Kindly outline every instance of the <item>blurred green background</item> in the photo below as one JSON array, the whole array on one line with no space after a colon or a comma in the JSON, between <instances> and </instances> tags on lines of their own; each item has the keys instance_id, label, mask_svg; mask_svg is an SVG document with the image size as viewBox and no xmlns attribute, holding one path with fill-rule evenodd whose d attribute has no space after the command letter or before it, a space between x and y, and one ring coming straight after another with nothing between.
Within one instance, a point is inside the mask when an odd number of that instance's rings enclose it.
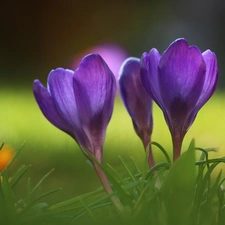
<instances>
[{"instance_id":1,"label":"blurred green background","mask_svg":"<svg viewBox=\"0 0 225 225\"><path fill-rule=\"evenodd\" d=\"M19 1L5 1L1 6L1 29L0 44L0 73L1 77L0 98L1 107L0 114L0 141L12 146L16 151L26 139L26 143L21 154L14 165L14 170L23 164L32 164L29 174L33 184L52 168L56 168L54 173L43 186L44 189L63 187L61 194L57 195L57 200L63 200L97 188L99 184L97 177L76 144L70 137L51 125L44 117L40 111L33 97L32 90L32 81L38 77L45 85L49 71L57 67L72 68L75 58L90 47L104 43L114 43L119 45L126 51L129 56L141 57L142 53L155 47L162 53L173 40L180 37L186 38L189 43L196 45L203 51L209 48L216 53L219 62L220 78L218 91L199 113L195 122L186 136L182 150L185 150L192 138L196 139L197 146L204 147L218 147L218 153L212 155L217 157L225 155L225 144L224 135L225 121L224 90L225 80L223 75L225 67L224 61L225 37L224 23L225 19L225 3L221 0L212 1L208 0L174 1L161 0L157 1L73 1L34 1L23 0ZM120 162L116 155L122 155L128 162L130 155L134 157L141 166L144 159L144 151L140 141L134 132L130 119L121 102L119 96L117 96L113 117L109 125L105 142L104 161L120 168ZM160 110L154 104L154 129L152 139L158 142L171 152L171 142L169 133ZM157 161L164 160L159 152L154 149Z\"/></svg>"}]
</instances>

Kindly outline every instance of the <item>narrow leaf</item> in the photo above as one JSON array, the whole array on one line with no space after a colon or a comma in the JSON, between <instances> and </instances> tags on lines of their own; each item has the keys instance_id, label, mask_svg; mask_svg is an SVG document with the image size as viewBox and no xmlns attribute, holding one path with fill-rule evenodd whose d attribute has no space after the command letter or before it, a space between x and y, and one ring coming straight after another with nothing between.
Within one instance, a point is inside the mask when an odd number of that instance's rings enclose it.
<instances>
[{"instance_id":1,"label":"narrow leaf","mask_svg":"<svg viewBox=\"0 0 225 225\"><path fill-rule=\"evenodd\" d=\"M195 187L195 148L194 141L192 140L187 151L178 158L170 169L161 189L161 199L163 203L165 209L166 219L168 225L180 224L185 225L189 225L193 223L190 221L191 215L191 205L194 199Z\"/></svg>"}]
</instances>

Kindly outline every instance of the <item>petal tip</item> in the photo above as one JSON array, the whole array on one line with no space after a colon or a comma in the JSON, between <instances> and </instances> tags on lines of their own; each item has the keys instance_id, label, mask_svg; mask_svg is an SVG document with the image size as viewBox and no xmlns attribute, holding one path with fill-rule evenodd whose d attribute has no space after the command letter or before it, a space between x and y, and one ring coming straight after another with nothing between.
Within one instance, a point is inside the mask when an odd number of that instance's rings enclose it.
<instances>
[{"instance_id":1,"label":"petal tip","mask_svg":"<svg viewBox=\"0 0 225 225\"><path fill-rule=\"evenodd\" d=\"M121 75L119 76L121 76L124 70L130 69L130 67L136 66L140 66L140 59L135 57L130 57L126 59L121 66L119 74Z\"/></svg>"},{"instance_id":2,"label":"petal tip","mask_svg":"<svg viewBox=\"0 0 225 225\"><path fill-rule=\"evenodd\" d=\"M138 65L140 65L140 59L135 57L130 57L126 59L122 64L119 71L119 79L118 77L119 81L123 75L125 70L129 69L129 67L135 64Z\"/></svg>"},{"instance_id":3,"label":"petal tip","mask_svg":"<svg viewBox=\"0 0 225 225\"><path fill-rule=\"evenodd\" d=\"M41 80L35 79L33 82L32 88L34 93L37 92L38 92L39 89L43 87L44 88L43 84L39 81Z\"/></svg>"},{"instance_id":4,"label":"petal tip","mask_svg":"<svg viewBox=\"0 0 225 225\"><path fill-rule=\"evenodd\" d=\"M82 58L81 63L80 61L80 66L83 62L84 63L87 61L92 60L90 61L95 60L103 60L103 59L99 54L95 53L92 53L88 54Z\"/></svg>"}]
</instances>

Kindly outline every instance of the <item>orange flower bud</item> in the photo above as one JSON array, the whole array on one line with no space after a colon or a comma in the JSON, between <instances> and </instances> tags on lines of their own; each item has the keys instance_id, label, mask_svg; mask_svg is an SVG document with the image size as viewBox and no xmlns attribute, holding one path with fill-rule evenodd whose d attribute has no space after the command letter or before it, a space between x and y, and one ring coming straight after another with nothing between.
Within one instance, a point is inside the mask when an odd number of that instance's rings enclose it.
<instances>
[{"instance_id":1,"label":"orange flower bud","mask_svg":"<svg viewBox=\"0 0 225 225\"><path fill-rule=\"evenodd\" d=\"M0 151L0 172L3 171L6 166L10 161L12 158L14 154L14 151L12 147L5 145L4 145Z\"/></svg>"}]
</instances>

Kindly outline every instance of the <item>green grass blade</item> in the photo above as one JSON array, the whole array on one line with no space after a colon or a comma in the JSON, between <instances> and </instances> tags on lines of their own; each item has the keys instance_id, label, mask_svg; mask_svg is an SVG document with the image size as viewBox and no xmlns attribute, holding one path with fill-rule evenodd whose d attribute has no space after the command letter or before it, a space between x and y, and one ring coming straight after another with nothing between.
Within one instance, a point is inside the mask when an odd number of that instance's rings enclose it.
<instances>
[{"instance_id":1,"label":"green grass blade","mask_svg":"<svg viewBox=\"0 0 225 225\"><path fill-rule=\"evenodd\" d=\"M54 168L52 169L44 176L42 178L36 185L29 193L29 195L32 195L40 186L43 182L54 170Z\"/></svg>"},{"instance_id":2,"label":"green grass blade","mask_svg":"<svg viewBox=\"0 0 225 225\"><path fill-rule=\"evenodd\" d=\"M95 191L91 192L90 192L86 194L78 196L74 198L70 199L66 201L61 202L53 205L48 208L48 211L54 211L56 212L62 210L67 207L73 205L74 205L82 199L82 200L84 199L91 198L93 196L97 196L98 198L98 195L103 193L104 192L103 188L101 188Z\"/></svg>"},{"instance_id":3,"label":"green grass blade","mask_svg":"<svg viewBox=\"0 0 225 225\"><path fill-rule=\"evenodd\" d=\"M0 151L2 149L5 143L3 142L0 147Z\"/></svg>"},{"instance_id":4,"label":"green grass blade","mask_svg":"<svg viewBox=\"0 0 225 225\"><path fill-rule=\"evenodd\" d=\"M128 173L131 179L132 179L135 183L136 179L132 172L129 168L125 162L122 158L121 156L118 156L124 167Z\"/></svg>"},{"instance_id":5,"label":"green grass blade","mask_svg":"<svg viewBox=\"0 0 225 225\"><path fill-rule=\"evenodd\" d=\"M59 188L55 189L40 195L35 199L34 199L28 207L30 207L34 205L39 202L39 201L45 197L55 193L62 190L62 188Z\"/></svg>"},{"instance_id":6,"label":"green grass blade","mask_svg":"<svg viewBox=\"0 0 225 225\"><path fill-rule=\"evenodd\" d=\"M24 166L16 173L12 176L10 180L10 184L12 188L13 189L21 179L31 166L31 165L27 166Z\"/></svg>"},{"instance_id":7,"label":"green grass blade","mask_svg":"<svg viewBox=\"0 0 225 225\"><path fill-rule=\"evenodd\" d=\"M154 142L150 142L151 145L154 145L158 147L164 155L168 163L171 163L171 160L166 150L158 143L153 141Z\"/></svg>"},{"instance_id":8,"label":"green grass blade","mask_svg":"<svg viewBox=\"0 0 225 225\"><path fill-rule=\"evenodd\" d=\"M210 184L210 178L211 174L214 169L220 162L216 161L211 165L205 174L204 177L197 187L195 197L193 208L193 211L195 215L195 218L197 218L197 216L201 207L203 199L204 199L205 192L209 186L206 189L206 186Z\"/></svg>"},{"instance_id":9,"label":"green grass blade","mask_svg":"<svg viewBox=\"0 0 225 225\"><path fill-rule=\"evenodd\" d=\"M80 202L81 204L86 210L93 220L95 223L97 220L95 216L94 213L91 208L92 207L90 207L87 205L80 199Z\"/></svg>"},{"instance_id":10,"label":"green grass blade","mask_svg":"<svg viewBox=\"0 0 225 225\"><path fill-rule=\"evenodd\" d=\"M122 201L122 202L126 204L130 204L132 203L132 199L131 201L130 196L122 187L114 178L106 168L101 165L89 151L86 151L86 153L91 160L104 172L106 176L112 184L114 189L118 191L119 197Z\"/></svg>"},{"instance_id":11,"label":"green grass blade","mask_svg":"<svg viewBox=\"0 0 225 225\"><path fill-rule=\"evenodd\" d=\"M16 216L15 201L13 193L11 187L9 183L8 178L6 171L0 177L1 187L0 191L2 192L1 195L2 199L4 203L3 203L5 208L3 209L2 207L0 210L4 212L6 217L4 222L7 223L7 222L10 224L16 221Z\"/></svg>"},{"instance_id":12,"label":"green grass blade","mask_svg":"<svg viewBox=\"0 0 225 225\"><path fill-rule=\"evenodd\" d=\"M137 167L137 163L136 163L134 158L131 156L130 158L134 166L137 171L138 174L142 173L141 172L138 166Z\"/></svg>"},{"instance_id":13,"label":"green grass blade","mask_svg":"<svg viewBox=\"0 0 225 225\"><path fill-rule=\"evenodd\" d=\"M108 167L119 181L124 185L126 185L127 184L125 180L126 179L123 179L121 175L109 164L108 163L106 164Z\"/></svg>"},{"instance_id":14,"label":"green grass blade","mask_svg":"<svg viewBox=\"0 0 225 225\"><path fill-rule=\"evenodd\" d=\"M171 165L172 164L165 162L161 162L163 163L159 163L155 165L149 170L148 171L146 174L146 180L149 180L154 174L157 170L166 169L170 169Z\"/></svg>"}]
</instances>

